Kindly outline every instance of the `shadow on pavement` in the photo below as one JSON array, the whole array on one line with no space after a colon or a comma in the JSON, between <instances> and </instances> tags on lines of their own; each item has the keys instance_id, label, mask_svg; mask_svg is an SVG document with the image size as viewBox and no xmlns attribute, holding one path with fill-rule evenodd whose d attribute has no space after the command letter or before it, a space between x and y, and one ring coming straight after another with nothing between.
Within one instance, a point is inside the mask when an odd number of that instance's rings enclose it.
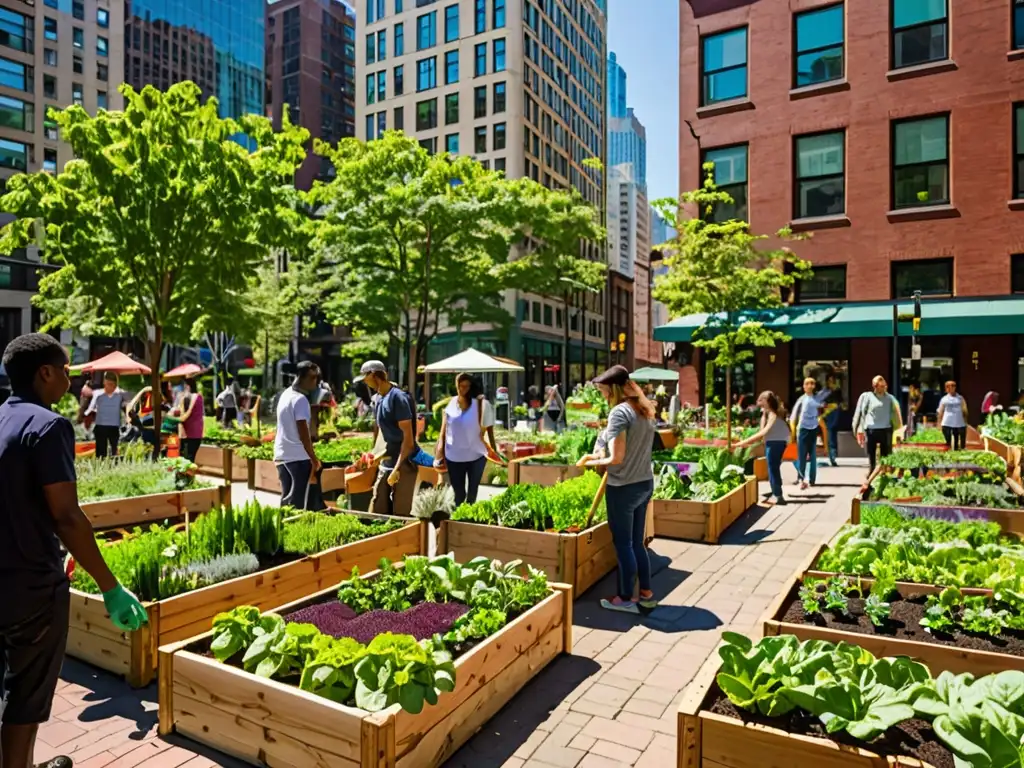
<instances>
[{"instance_id":1,"label":"shadow on pavement","mask_svg":"<svg viewBox=\"0 0 1024 768\"><path fill-rule=\"evenodd\" d=\"M223 753L207 747L199 743L176 734L171 734L165 737L161 737L161 740L173 746L180 747L208 759L222 768L244 768L249 764Z\"/></svg>"},{"instance_id":2,"label":"shadow on pavement","mask_svg":"<svg viewBox=\"0 0 1024 768\"><path fill-rule=\"evenodd\" d=\"M153 684L144 689L131 690L123 680L96 670L86 664L66 657L60 674L62 680L90 689L84 699L88 704L79 714L77 720L81 723L96 723L112 717L120 717L134 721L137 730L128 736L133 740L143 740L158 724L157 700L157 686Z\"/></svg>"}]
</instances>

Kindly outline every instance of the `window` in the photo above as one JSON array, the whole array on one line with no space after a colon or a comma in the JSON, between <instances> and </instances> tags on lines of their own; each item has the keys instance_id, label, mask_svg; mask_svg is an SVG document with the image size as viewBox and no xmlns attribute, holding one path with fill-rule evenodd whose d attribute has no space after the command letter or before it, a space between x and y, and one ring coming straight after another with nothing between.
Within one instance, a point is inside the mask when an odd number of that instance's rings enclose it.
<instances>
[{"instance_id":1,"label":"window","mask_svg":"<svg viewBox=\"0 0 1024 768\"><path fill-rule=\"evenodd\" d=\"M5 96L0 96L0 126L18 130L34 131L34 107L32 103Z\"/></svg>"},{"instance_id":2,"label":"window","mask_svg":"<svg viewBox=\"0 0 1024 768\"><path fill-rule=\"evenodd\" d=\"M949 203L948 117L946 115L893 122L893 205L895 209L919 206L944 204Z\"/></svg>"},{"instance_id":3,"label":"window","mask_svg":"<svg viewBox=\"0 0 1024 768\"><path fill-rule=\"evenodd\" d=\"M84 33L83 28L73 27L73 46L80 49L84 49ZM52 38L56 40L56 37Z\"/></svg>"},{"instance_id":4,"label":"window","mask_svg":"<svg viewBox=\"0 0 1024 768\"><path fill-rule=\"evenodd\" d=\"M372 73L366 76L366 105L374 104L376 100L376 80L375 75Z\"/></svg>"},{"instance_id":5,"label":"window","mask_svg":"<svg viewBox=\"0 0 1024 768\"><path fill-rule=\"evenodd\" d=\"M432 12L418 17L417 22L417 50L423 50L432 47L436 45L436 12Z\"/></svg>"},{"instance_id":6,"label":"window","mask_svg":"<svg viewBox=\"0 0 1024 768\"><path fill-rule=\"evenodd\" d=\"M367 23L373 23L376 19L376 0L366 0L367 12Z\"/></svg>"},{"instance_id":7,"label":"window","mask_svg":"<svg viewBox=\"0 0 1024 768\"><path fill-rule=\"evenodd\" d=\"M43 170L52 173L57 173L57 150L53 148L44 148L43 166Z\"/></svg>"},{"instance_id":8,"label":"window","mask_svg":"<svg viewBox=\"0 0 1024 768\"><path fill-rule=\"evenodd\" d=\"M32 92L32 69L21 63L2 58L0 58L0 85L28 92Z\"/></svg>"},{"instance_id":9,"label":"window","mask_svg":"<svg viewBox=\"0 0 1024 768\"><path fill-rule=\"evenodd\" d=\"M377 32L377 61L384 61L387 57L386 29L381 31Z\"/></svg>"},{"instance_id":10,"label":"window","mask_svg":"<svg viewBox=\"0 0 1024 768\"><path fill-rule=\"evenodd\" d=\"M386 71L381 71L377 73L377 100L381 102L385 101L387 97L386 94Z\"/></svg>"},{"instance_id":11,"label":"window","mask_svg":"<svg viewBox=\"0 0 1024 768\"><path fill-rule=\"evenodd\" d=\"M492 147L494 151L506 149L506 123L499 123L494 125L493 130L493 143Z\"/></svg>"},{"instance_id":12,"label":"window","mask_svg":"<svg viewBox=\"0 0 1024 768\"><path fill-rule=\"evenodd\" d=\"M458 50L450 51L445 54L445 67L446 71L445 78L445 84L451 84L459 82L459 54Z\"/></svg>"},{"instance_id":13,"label":"window","mask_svg":"<svg viewBox=\"0 0 1024 768\"><path fill-rule=\"evenodd\" d=\"M506 24L505 16L506 12L506 0L494 0L493 13L493 28L504 28Z\"/></svg>"},{"instance_id":14,"label":"window","mask_svg":"<svg viewBox=\"0 0 1024 768\"><path fill-rule=\"evenodd\" d=\"M0 45L28 53L32 53L34 37L33 30L33 22L23 15L0 7Z\"/></svg>"},{"instance_id":15,"label":"window","mask_svg":"<svg viewBox=\"0 0 1024 768\"><path fill-rule=\"evenodd\" d=\"M477 118L485 117L487 114L487 90L485 86L474 88L474 117Z\"/></svg>"},{"instance_id":16,"label":"window","mask_svg":"<svg viewBox=\"0 0 1024 768\"><path fill-rule=\"evenodd\" d=\"M947 0L891 0L892 24L892 69L899 69L948 58L948 34Z\"/></svg>"},{"instance_id":17,"label":"window","mask_svg":"<svg viewBox=\"0 0 1024 768\"><path fill-rule=\"evenodd\" d=\"M397 96L404 94L404 65L394 67L394 80L393 85L394 95Z\"/></svg>"},{"instance_id":18,"label":"window","mask_svg":"<svg viewBox=\"0 0 1024 768\"><path fill-rule=\"evenodd\" d=\"M459 38L459 7L456 3L445 8L445 42L453 42Z\"/></svg>"},{"instance_id":19,"label":"window","mask_svg":"<svg viewBox=\"0 0 1024 768\"><path fill-rule=\"evenodd\" d=\"M26 144L5 139L0 139L0 167L23 171L27 171L28 157L28 149Z\"/></svg>"},{"instance_id":20,"label":"window","mask_svg":"<svg viewBox=\"0 0 1024 768\"><path fill-rule=\"evenodd\" d=\"M493 42L493 72L505 71L505 63L506 43L505 39L500 39Z\"/></svg>"},{"instance_id":21,"label":"window","mask_svg":"<svg viewBox=\"0 0 1024 768\"><path fill-rule=\"evenodd\" d=\"M922 296L941 297L954 295L953 268L953 258L939 259L891 262L892 298L896 299L913 297L915 291L921 291Z\"/></svg>"},{"instance_id":22,"label":"window","mask_svg":"<svg viewBox=\"0 0 1024 768\"><path fill-rule=\"evenodd\" d=\"M844 70L844 6L842 4L797 14L795 18L796 47L794 87L800 87L842 79Z\"/></svg>"},{"instance_id":23,"label":"window","mask_svg":"<svg viewBox=\"0 0 1024 768\"><path fill-rule=\"evenodd\" d=\"M1016 104L1014 108L1014 180L1013 199L1019 199L1024 198L1024 104Z\"/></svg>"},{"instance_id":24,"label":"window","mask_svg":"<svg viewBox=\"0 0 1024 768\"><path fill-rule=\"evenodd\" d=\"M84 74L84 66L82 57L78 54L73 54L73 72L76 74Z\"/></svg>"},{"instance_id":25,"label":"window","mask_svg":"<svg viewBox=\"0 0 1024 768\"><path fill-rule=\"evenodd\" d=\"M51 41L57 41L58 39L57 23L55 19L48 17L44 17L44 38Z\"/></svg>"},{"instance_id":26,"label":"window","mask_svg":"<svg viewBox=\"0 0 1024 768\"><path fill-rule=\"evenodd\" d=\"M704 152L703 163L714 163L714 181L719 190L728 193L733 200L732 204L717 204L711 214L711 220L721 222L735 219L748 221L747 196L747 162L748 146L745 144L708 150Z\"/></svg>"},{"instance_id":27,"label":"window","mask_svg":"<svg viewBox=\"0 0 1024 768\"><path fill-rule=\"evenodd\" d=\"M797 303L824 301L841 301L846 299L846 265L838 266L815 266L813 270L813 276L796 284L796 299Z\"/></svg>"},{"instance_id":28,"label":"window","mask_svg":"<svg viewBox=\"0 0 1024 768\"><path fill-rule=\"evenodd\" d=\"M394 54L396 57L404 55L404 23L399 23L394 26Z\"/></svg>"},{"instance_id":29,"label":"window","mask_svg":"<svg viewBox=\"0 0 1024 768\"><path fill-rule=\"evenodd\" d=\"M84 20L85 16L84 9L84 2L81 0L72 0L72 14L75 19Z\"/></svg>"},{"instance_id":30,"label":"window","mask_svg":"<svg viewBox=\"0 0 1024 768\"><path fill-rule=\"evenodd\" d=\"M419 145L427 151L430 155L436 154L437 140L436 136L419 140Z\"/></svg>"},{"instance_id":31,"label":"window","mask_svg":"<svg viewBox=\"0 0 1024 768\"><path fill-rule=\"evenodd\" d=\"M83 103L83 89L81 83L72 83L72 100L74 104L81 106Z\"/></svg>"},{"instance_id":32,"label":"window","mask_svg":"<svg viewBox=\"0 0 1024 768\"><path fill-rule=\"evenodd\" d=\"M447 134L445 141L446 143L446 151L451 154L458 154L459 150L459 133Z\"/></svg>"},{"instance_id":33,"label":"window","mask_svg":"<svg viewBox=\"0 0 1024 768\"><path fill-rule=\"evenodd\" d=\"M475 127L475 132L474 151L477 153L487 153L487 128L484 126Z\"/></svg>"},{"instance_id":34,"label":"window","mask_svg":"<svg viewBox=\"0 0 1024 768\"><path fill-rule=\"evenodd\" d=\"M376 0L377 4L376 14L378 19L383 19L386 14L385 4L385 0Z\"/></svg>"},{"instance_id":35,"label":"window","mask_svg":"<svg viewBox=\"0 0 1024 768\"><path fill-rule=\"evenodd\" d=\"M794 217L801 218L839 215L845 212L844 155L845 134L841 131L797 137L795 141L796 178L794 187L796 194Z\"/></svg>"},{"instance_id":36,"label":"window","mask_svg":"<svg viewBox=\"0 0 1024 768\"><path fill-rule=\"evenodd\" d=\"M486 31L486 0L475 0L475 18L474 29L477 34Z\"/></svg>"},{"instance_id":37,"label":"window","mask_svg":"<svg viewBox=\"0 0 1024 768\"><path fill-rule=\"evenodd\" d=\"M553 314L551 305L545 304L543 307L543 324L546 326L553 326L552 317Z\"/></svg>"},{"instance_id":38,"label":"window","mask_svg":"<svg viewBox=\"0 0 1024 768\"><path fill-rule=\"evenodd\" d=\"M428 58L417 61L417 91L425 91L436 87L436 57Z\"/></svg>"},{"instance_id":39,"label":"window","mask_svg":"<svg viewBox=\"0 0 1024 768\"><path fill-rule=\"evenodd\" d=\"M1012 18L1013 40L1013 49L1024 49L1024 0L1013 0Z\"/></svg>"},{"instance_id":40,"label":"window","mask_svg":"<svg viewBox=\"0 0 1024 768\"><path fill-rule=\"evenodd\" d=\"M541 320L541 304L538 302L533 302L531 308L532 314L531 319L533 323L540 324Z\"/></svg>"},{"instance_id":41,"label":"window","mask_svg":"<svg viewBox=\"0 0 1024 768\"><path fill-rule=\"evenodd\" d=\"M403 0L394 0L394 13L399 14L403 12Z\"/></svg>"},{"instance_id":42,"label":"window","mask_svg":"<svg viewBox=\"0 0 1024 768\"><path fill-rule=\"evenodd\" d=\"M48 48L44 50L44 64L48 66L58 66L58 55L57 50Z\"/></svg>"},{"instance_id":43,"label":"window","mask_svg":"<svg viewBox=\"0 0 1024 768\"><path fill-rule=\"evenodd\" d=\"M487 47L485 43L475 45L475 52L474 75L478 77L486 74L486 69Z\"/></svg>"},{"instance_id":44,"label":"window","mask_svg":"<svg viewBox=\"0 0 1024 768\"><path fill-rule=\"evenodd\" d=\"M502 113L506 111L506 83L502 82L500 83L495 83L493 87L493 98L492 109L493 113Z\"/></svg>"},{"instance_id":45,"label":"window","mask_svg":"<svg viewBox=\"0 0 1024 768\"><path fill-rule=\"evenodd\" d=\"M108 41L106 37L97 36L97 55L101 57L108 57Z\"/></svg>"},{"instance_id":46,"label":"window","mask_svg":"<svg viewBox=\"0 0 1024 768\"><path fill-rule=\"evenodd\" d=\"M366 63L369 64L375 63L376 59L376 38L375 33L367 33L366 38L365 53Z\"/></svg>"},{"instance_id":47,"label":"window","mask_svg":"<svg viewBox=\"0 0 1024 768\"><path fill-rule=\"evenodd\" d=\"M56 121L49 116L49 111L56 112L60 110L57 107L49 106L46 108L47 112L44 117L44 138L48 140L57 141L59 138L59 130Z\"/></svg>"},{"instance_id":48,"label":"window","mask_svg":"<svg viewBox=\"0 0 1024 768\"><path fill-rule=\"evenodd\" d=\"M97 25L101 28L109 28L109 12L107 9L99 8L97 10Z\"/></svg>"},{"instance_id":49,"label":"window","mask_svg":"<svg viewBox=\"0 0 1024 768\"><path fill-rule=\"evenodd\" d=\"M97 63L97 80L105 82L109 80L108 72L108 65L103 63Z\"/></svg>"},{"instance_id":50,"label":"window","mask_svg":"<svg viewBox=\"0 0 1024 768\"><path fill-rule=\"evenodd\" d=\"M366 140L371 142L375 137L375 129L376 125L375 116L372 114L367 115L365 120Z\"/></svg>"},{"instance_id":51,"label":"window","mask_svg":"<svg viewBox=\"0 0 1024 768\"><path fill-rule=\"evenodd\" d=\"M107 91L97 91L97 107L103 109L108 109Z\"/></svg>"},{"instance_id":52,"label":"window","mask_svg":"<svg viewBox=\"0 0 1024 768\"><path fill-rule=\"evenodd\" d=\"M506 158L496 158L494 161L494 170L504 172L506 169ZM560 321L558 327L562 327Z\"/></svg>"},{"instance_id":53,"label":"window","mask_svg":"<svg viewBox=\"0 0 1024 768\"><path fill-rule=\"evenodd\" d=\"M404 130L404 107L396 107L394 110L394 130Z\"/></svg>"},{"instance_id":54,"label":"window","mask_svg":"<svg viewBox=\"0 0 1024 768\"><path fill-rule=\"evenodd\" d=\"M57 84L56 77L54 76L44 74L43 79L44 96L48 98L56 98L57 94Z\"/></svg>"},{"instance_id":55,"label":"window","mask_svg":"<svg viewBox=\"0 0 1024 768\"><path fill-rule=\"evenodd\" d=\"M1024 293L1024 254L1011 255L1011 293Z\"/></svg>"},{"instance_id":56,"label":"window","mask_svg":"<svg viewBox=\"0 0 1024 768\"><path fill-rule=\"evenodd\" d=\"M429 130L437 127L437 98L417 103L416 128L417 131Z\"/></svg>"},{"instance_id":57,"label":"window","mask_svg":"<svg viewBox=\"0 0 1024 768\"><path fill-rule=\"evenodd\" d=\"M377 114L377 136L381 138L387 129L387 115L386 111L382 111Z\"/></svg>"},{"instance_id":58,"label":"window","mask_svg":"<svg viewBox=\"0 0 1024 768\"><path fill-rule=\"evenodd\" d=\"M747 97L747 27L703 37L701 43L702 70L701 105L709 105L729 100Z\"/></svg>"},{"instance_id":59,"label":"window","mask_svg":"<svg viewBox=\"0 0 1024 768\"><path fill-rule=\"evenodd\" d=\"M445 96L445 125L455 124L459 122L459 93L452 93Z\"/></svg>"}]
</instances>

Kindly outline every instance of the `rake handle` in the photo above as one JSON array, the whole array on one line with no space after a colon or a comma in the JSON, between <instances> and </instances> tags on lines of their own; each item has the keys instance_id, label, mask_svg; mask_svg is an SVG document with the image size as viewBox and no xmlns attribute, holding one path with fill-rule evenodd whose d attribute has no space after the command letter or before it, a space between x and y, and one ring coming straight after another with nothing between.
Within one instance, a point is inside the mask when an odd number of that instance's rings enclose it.
<instances>
[{"instance_id":1,"label":"rake handle","mask_svg":"<svg viewBox=\"0 0 1024 768\"><path fill-rule=\"evenodd\" d=\"M593 518L605 494L608 477L607 470L602 476L599 486L592 504L585 524L582 530L585 530L589 528Z\"/></svg>"}]
</instances>

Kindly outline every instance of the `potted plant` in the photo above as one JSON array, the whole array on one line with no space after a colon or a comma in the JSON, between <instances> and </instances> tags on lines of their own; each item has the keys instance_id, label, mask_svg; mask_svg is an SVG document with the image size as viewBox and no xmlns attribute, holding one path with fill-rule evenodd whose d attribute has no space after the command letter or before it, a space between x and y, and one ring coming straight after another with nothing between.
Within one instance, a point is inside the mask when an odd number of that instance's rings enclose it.
<instances>
[{"instance_id":1,"label":"potted plant","mask_svg":"<svg viewBox=\"0 0 1024 768\"><path fill-rule=\"evenodd\" d=\"M416 495L413 501L411 513L413 517L425 521L430 521L435 528L439 528L442 521L449 520L454 507L454 492L451 486L443 486L439 485L420 490Z\"/></svg>"}]
</instances>

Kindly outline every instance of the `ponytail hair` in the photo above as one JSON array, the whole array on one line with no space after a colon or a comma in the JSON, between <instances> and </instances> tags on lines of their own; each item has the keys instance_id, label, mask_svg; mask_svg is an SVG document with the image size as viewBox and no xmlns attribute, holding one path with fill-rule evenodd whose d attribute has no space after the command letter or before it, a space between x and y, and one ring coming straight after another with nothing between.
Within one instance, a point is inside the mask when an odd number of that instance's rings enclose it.
<instances>
[{"instance_id":1,"label":"ponytail hair","mask_svg":"<svg viewBox=\"0 0 1024 768\"><path fill-rule=\"evenodd\" d=\"M623 384L612 384L608 385L611 391L611 397L614 406L624 402L628 403L639 416L648 419L654 419L656 414L656 408L645 395L635 382L630 380Z\"/></svg>"},{"instance_id":2,"label":"ponytail hair","mask_svg":"<svg viewBox=\"0 0 1024 768\"><path fill-rule=\"evenodd\" d=\"M786 419L786 409L781 400L777 397L773 391L769 390L765 390L759 395L758 400L759 403L763 401L769 410L775 414L778 419Z\"/></svg>"}]
</instances>

